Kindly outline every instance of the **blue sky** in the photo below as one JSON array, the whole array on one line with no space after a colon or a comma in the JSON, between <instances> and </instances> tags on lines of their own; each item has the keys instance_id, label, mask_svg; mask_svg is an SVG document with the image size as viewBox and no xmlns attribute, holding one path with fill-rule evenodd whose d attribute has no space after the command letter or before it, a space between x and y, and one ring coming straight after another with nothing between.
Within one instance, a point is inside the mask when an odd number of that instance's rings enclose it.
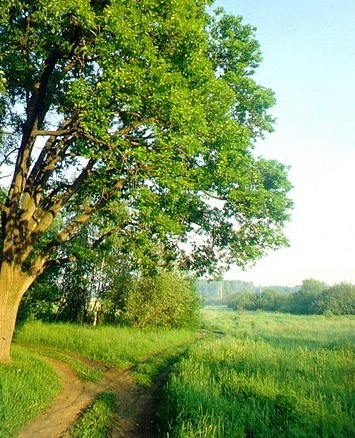
<instances>
[{"instance_id":1,"label":"blue sky","mask_svg":"<svg viewBox=\"0 0 355 438\"><path fill-rule=\"evenodd\" d=\"M264 59L255 76L257 82L275 90L277 103L272 112L277 119L274 132L257 145L256 153L267 158L274 158L291 166L290 178L294 188L291 194L295 204L291 221L285 230L292 246L272 253L257 263L255 267L244 272L233 267L224 278L251 281L258 285L296 285L308 278L314 278L332 284L344 281L355 283L355 29L355 0L217 0L213 6L223 6L227 12L242 16L245 23L252 24L257 28L256 37L260 44Z\"/></svg>"}]
</instances>

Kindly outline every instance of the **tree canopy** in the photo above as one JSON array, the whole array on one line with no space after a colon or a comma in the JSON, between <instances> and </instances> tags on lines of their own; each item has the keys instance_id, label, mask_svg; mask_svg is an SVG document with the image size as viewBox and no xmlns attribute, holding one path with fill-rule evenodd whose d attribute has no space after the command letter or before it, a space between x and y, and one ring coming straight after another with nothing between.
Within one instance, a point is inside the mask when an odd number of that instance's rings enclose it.
<instances>
[{"instance_id":1,"label":"tree canopy","mask_svg":"<svg viewBox=\"0 0 355 438\"><path fill-rule=\"evenodd\" d=\"M214 17L207 14L208 0L25 0L0 0L0 88L1 176L12 173L0 204L2 215L0 297L0 317L16 313L19 301L34 279L48 267L68 259L61 250L93 215L119 207L126 211L111 230L104 229L97 239L101 241L112 232L119 233L122 239L141 248L155 248L164 259L197 273L215 272L231 263L243 265L287 243L282 230L291 206L287 167L276 161L253 157L254 141L272 129L272 119L268 111L275 101L272 91L257 84L252 76L261 60L261 53L252 27L242 23L242 18L226 15L220 10Z\"/></svg>"}]
</instances>

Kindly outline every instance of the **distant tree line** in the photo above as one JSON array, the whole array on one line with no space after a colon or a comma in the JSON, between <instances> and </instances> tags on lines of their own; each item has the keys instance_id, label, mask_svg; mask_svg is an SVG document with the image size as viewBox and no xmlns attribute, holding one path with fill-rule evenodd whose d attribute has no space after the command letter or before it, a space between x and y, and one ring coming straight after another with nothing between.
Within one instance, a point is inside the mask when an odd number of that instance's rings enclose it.
<instances>
[{"instance_id":1,"label":"distant tree line","mask_svg":"<svg viewBox=\"0 0 355 438\"><path fill-rule=\"evenodd\" d=\"M205 304L227 304L230 298L242 292L261 293L265 288L256 285L252 282L247 282L239 280L210 280L200 279L198 282L198 291ZM284 286L272 286L272 289L278 292L287 293L295 292L299 290L299 286L294 287Z\"/></svg>"},{"instance_id":2,"label":"distant tree line","mask_svg":"<svg viewBox=\"0 0 355 438\"><path fill-rule=\"evenodd\" d=\"M303 281L301 286L296 288L269 287L265 288L255 287L252 283L234 282L229 282L223 285L224 282L215 282L216 284L207 287L203 281L199 285L199 290L206 303L225 304L238 311L245 310L253 311L258 310L283 312L295 314L326 314L343 315L347 314L351 315L355 314L355 285L345 282L331 286L314 279L308 279Z\"/></svg>"}]
</instances>

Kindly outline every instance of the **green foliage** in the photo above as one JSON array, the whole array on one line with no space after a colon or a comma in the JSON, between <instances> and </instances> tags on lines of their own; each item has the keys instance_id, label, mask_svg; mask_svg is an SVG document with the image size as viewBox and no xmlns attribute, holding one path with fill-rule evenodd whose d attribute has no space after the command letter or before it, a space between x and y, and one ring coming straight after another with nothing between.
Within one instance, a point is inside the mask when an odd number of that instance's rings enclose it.
<instances>
[{"instance_id":1,"label":"green foliage","mask_svg":"<svg viewBox=\"0 0 355 438\"><path fill-rule=\"evenodd\" d=\"M133 283L132 288L128 293L126 306L122 315L123 319L130 325L137 328L160 327L174 328L191 327L189 328L197 327L199 320L199 310L200 306L196 291L191 282L174 272L161 272L155 277L150 277L139 279Z\"/></svg>"},{"instance_id":2,"label":"green foliage","mask_svg":"<svg viewBox=\"0 0 355 438\"><path fill-rule=\"evenodd\" d=\"M257 84L252 78L261 56L254 29L242 23L242 18L221 14L211 17L205 12L210 0L122 1L57 0L23 1L0 0L0 53L1 91L0 131L4 126L12 132L4 138L6 145L2 150L13 169L14 178L6 202L12 213L3 217L3 236L14 248L7 252L22 267L37 273L62 257L62 245L68 244L78 229L111 202L116 202L125 208L127 220L121 220L119 229L122 245L128 252L149 253L159 247L167 262L177 261L182 268L211 273L220 271L232 262L242 266L260 257L268 250L287 244L283 231L292 203L288 197L291 186L287 177L288 168L278 162L254 157L252 152L254 140L272 129L272 119L268 113L275 100L272 91ZM65 219L55 236L48 235L50 224L61 213ZM197 235L189 252L180 244ZM12 242L13 229L26 239ZM8 155L10 143L21 144ZM222 201L217 207L211 202L216 198Z\"/></svg>"},{"instance_id":3,"label":"green foliage","mask_svg":"<svg viewBox=\"0 0 355 438\"><path fill-rule=\"evenodd\" d=\"M188 355L175 366L162 393L158 414L161 435L175 437L233 438L238 437L329 437L351 436L354 422L354 398L352 380L354 370L354 318L342 317L330 320L319 316L307 317L264 314L244 314L237 318L233 312L208 309L209 318L204 322L207 326L211 323L226 332L226 336L196 344L189 350Z\"/></svg>"},{"instance_id":4,"label":"green foliage","mask_svg":"<svg viewBox=\"0 0 355 438\"><path fill-rule=\"evenodd\" d=\"M239 293L230 299L230 307L232 307L236 310L240 311L245 310L251 310L255 309L255 304L256 294L250 291L246 290L244 290Z\"/></svg>"},{"instance_id":5,"label":"green foliage","mask_svg":"<svg viewBox=\"0 0 355 438\"><path fill-rule=\"evenodd\" d=\"M22 300L20 305L17 317L17 325L23 323L28 320L40 319L45 321L49 321L53 319L55 306L59 303L62 297L62 293L56 281L58 277L58 269L54 268L50 268L41 275L29 290Z\"/></svg>"},{"instance_id":6,"label":"green foliage","mask_svg":"<svg viewBox=\"0 0 355 438\"><path fill-rule=\"evenodd\" d=\"M0 365L0 438L7 438L15 436L24 425L41 412L41 410L50 405L54 397L59 393L60 387L59 380L53 368L49 365L37 354L31 351L26 350L22 347L14 346L12 351L13 355L13 363L9 365Z\"/></svg>"},{"instance_id":7,"label":"green foliage","mask_svg":"<svg viewBox=\"0 0 355 438\"><path fill-rule=\"evenodd\" d=\"M198 326L199 302L193 282L184 275L175 271L169 272L159 270L160 257L156 260L147 254L145 260L141 257L139 266L137 254L123 252L120 240L113 236L108 237L105 241L91 249L91 243L98 231L94 223L81 228L78 234L66 248L67 258L75 254L75 260L50 270L38 278L21 304L18 319L18 324L30 318L53 321L66 321L80 323L115 323L126 324L138 327L194 327ZM154 269L147 260L155 263ZM99 219L101 223L105 220L105 216Z\"/></svg>"},{"instance_id":8,"label":"green foliage","mask_svg":"<svg viewBox=\"0 0 355 438\"><path fill-rule=\"evenodd\" d=\"M266 311L281 311L285 309L286 302L290 295L280 292L271 288L265 288L262 292L255 297L254 304L254 309L258 309ZM253 309L248 308L252 311Z\"/></svg>"},{"instance_id":9,"label":"green foliage","mask_svg":"<svg viewBox=\"0 0 355 438\"><path fill-rule=\"evenodd\" d=\"M355 315L355 286L351 284L347 283L341 283L328 288L320 293L315 300L314 306L316 313L332 314L337 315Z\"/></svg>"},{"instance_id":10,"label":"green foliage","mask_svg":"<svg viewBox=\"0 0 355 438\"><path fill-rule=\"evenodd\" d=\"M197 285L199 294L206 304L226 304L232 308L235 300L238 299L241 293L249 292L253 294L260 293L265 290L270 289L281 294L289 294L298 291L300 287L278 286L271 286L267 288L255 285L251 282L247 282L238 280L219 280L211 281L203 279L198 279Z\"/></svg>"},{"instance_id":11,"label":"green foliage","mask_svg":"<svg viewBox=\"0 0 355 438\"><path fill-rule=\"evenodd\" d=\"M151 270L147 267L140 274L137 267L133 268L134 255L121 253L121 247L109 239L105 245L97 246L94 250L90 249L87 234L87 227L84 227L68 248L79 247L76 261L63 265L60 269L50 270L38 278L21 304L17 322L19 324L27 320L62 321L91 324L115 324L128 325L140 328L155 327L196 327L199 323L200 304L194 283L181 273L164 271L157 272L159 264ZM80 243L84 248L80 251Z\"/></svg>"},{"instance_id":12,"label":"green foliage","mask_svg":"<svg viewBox=\"0 0 355 438\"><path fill-rule=\"evenodd\" d=\"M297 314L307 314L314 313L314 302L318 295L328 287L325 283L312 279L308 279L303 281L300 290L295 293L290 297L290 301L289 306L291 312Z\"/></svg>"}]
</instances>

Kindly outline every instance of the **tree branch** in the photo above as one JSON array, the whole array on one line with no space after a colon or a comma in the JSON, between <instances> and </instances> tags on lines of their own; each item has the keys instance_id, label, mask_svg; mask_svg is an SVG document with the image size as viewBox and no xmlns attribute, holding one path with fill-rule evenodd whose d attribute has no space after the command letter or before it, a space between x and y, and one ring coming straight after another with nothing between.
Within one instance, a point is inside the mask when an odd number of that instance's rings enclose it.
<instances>
[{"instance_id":1,"label":"tree branch","mask_svg":"<svg viewBox=\"0 0 355 438\"><path fill-rule=\"evenodd\" d=\"M124 128L121 129L115 132L114 135L118 135L120 136L124 135L133 130L141 126L146 125L153 122L157 122L159 118L155 117L148 117L148 118L132 123Z\"/></svg>"},{"instance_id":2,"label":"tree branch","mask_svg":"<svg viewBox=\"0 0 355 438\"><path fill-rule=\"evenodd\" d=\"M0 211L6 214L8 214L8 208L6 208L6 206L4 204L0 203Z\"/></svg>"},{"instance_id":3,"label":"tree branch","mask_svg":"<svg viewBox=\"0 0 355 438\"><path fill-rule=\"evenodd\" d=\"M20 201L21 195L26 185L31 160L31 156L36 137L34 133L43 121L46 110L46 100L50 77L54 70L60 54L54 50L47 59L46 64L41 77L37 85L38 91L34 92L27 108L27 119L23 129L22 139L16 162L14 174L7 201L7 205L12 212L14 217Z\"/></svg>"},{"instance_id":4,"label":"tree branch","mask_svg":"<svg viewBox=\"0 0 355 438\"><path fill-rule=\"evenodd\" d=\"M0 168L4 163L5 165L5 163L10 156L20 148L17 147L13 149L9 152L8 152L0 163Z\"/></svg>"},{"instance_id":5,"label":"tree branch","mask_svg":"<svg viewBox=\"0 0 355 438\"><path fill-rule=\"evenodd\" d=\"M96 239L90 247L92 248L90 249L95 249L106 239L117 232L117 231L121 230L124 226L128 224L127 221L126 223L120 224L120 225L113 228L102 235L97 239Z\"/></svg>"},{"instance_id":6,"label":"tree branch","mask_svg":"<svg viewBox=\"0 0 355 438\"><path fill-rule=\"evenodd\" d=\"M33 134L37 136L49 136L53 137L64 136L70 135L78 131L77 130L77 129L73 127L69 129L55 130L56 131L47 130L37 130L33 131Z\"/></svg>"},{"instance_id":7,"label":"tree branch","mask_svg":"<svg viewBox=\"0 0 355 438\"><path fill-rule=\"evenodd\" d=\"M61 209L64 204L77 192L91 171L95 164L97 160L91 159L87 164L80 174L61 197L51 200L51 203L40 211L38 214L34 214L34 219L37 225L33 231L33 233L41 233L49 227L53 220Z\"/></svg>"},{"instance_id":8,"label":"tree branch","mask_svg":"<svg viewBox=\"0 0 355 438\"><path fill-rule=\"evenodd\" d=\"M201 190L201 192L205 194L207 196L214 199L222 201L227 201L227 198L225 196L221 196L213 195L210 193L204 190Z\"/></svg>"},{"instance_id":9,"label":"tree branch","mask_svg":"<svg viewBox=\"0 0 355 438\"><path fill-rule=\"evenodd\" d=\"M55 143L52 136L43 148L31 173L27 181L22 200L22 210L20 218L20 222L24 223L27 222L29 231L35 227L38 222L38 218L33 217L40 202L43 191L48 180L55 170L55 165L61 158L70 143L70 139L61 141L57 143L56 147L52 149L52 154L48 154L46 148L50 149ZM48 158L44 161L46 154Z\"/></svg>"},{"instance_id":10,"label":"tree branch","mask_svg":"<svg viewBox=\"0 0 355 438\"><path fill-rule=\"evenodd\" d=\"M76 257L74 256L69 256L71 257L66 257L58 259L54 259L46 261L43 266L43 268L44 270L50 267L55 266L61 266L67 263L73 262L76 261Z\"/></svg>"}]
</instances>

